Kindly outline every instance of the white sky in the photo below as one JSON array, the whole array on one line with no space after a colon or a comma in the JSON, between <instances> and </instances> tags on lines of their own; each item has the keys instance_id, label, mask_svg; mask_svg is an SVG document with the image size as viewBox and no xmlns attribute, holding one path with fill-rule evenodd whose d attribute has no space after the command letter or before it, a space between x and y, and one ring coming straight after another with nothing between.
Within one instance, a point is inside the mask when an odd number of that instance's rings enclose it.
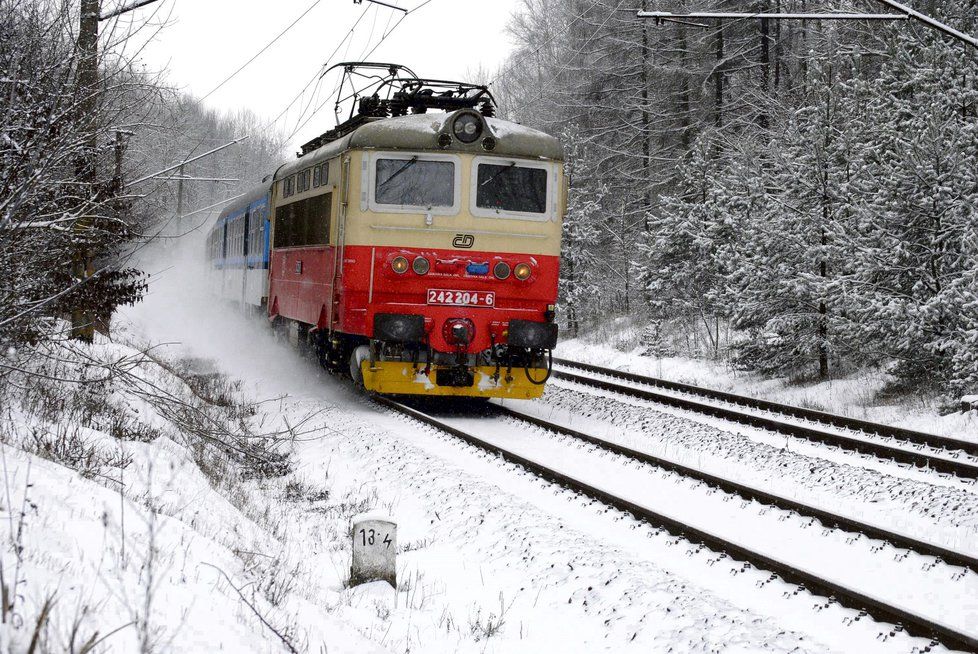
<instances>
[{"instance_id":1,"label":"white sky","mask_svg":"<svg viewBox=\"0 0 978 654\"><path fill-rule=\"evenodd\" d=\"M169 69L168 82L201 98L252 56L308 8L314 0L167 0L132 12L130 20L170 19L141 55L151 69ZM321 0L318 6L250 66L205 101L209 107L230 110L247 107L268 121L277 116L313 77L366 8L370 7L353 35L331 62L358 60L397 22L403 13L365 2L358 6L351 0ZM504 29L511 13L521 0L433 0L408 16L371 56L370 60L405 64L422 77L464 80L481 66L494 72L513 48ZM312 108L324 102L339 80L337 71L325 78L314 96L315 83L276 126L287 134L308 117ZM290 142L293 147L321 133L334 125L333 103L329 101ZM386 0L406 8L419 7L425 0ZM123 0L103 0L103 11L114 7ZM300 113L311 102L311 107L300 120Z\"/></svg>"}]
</instances>

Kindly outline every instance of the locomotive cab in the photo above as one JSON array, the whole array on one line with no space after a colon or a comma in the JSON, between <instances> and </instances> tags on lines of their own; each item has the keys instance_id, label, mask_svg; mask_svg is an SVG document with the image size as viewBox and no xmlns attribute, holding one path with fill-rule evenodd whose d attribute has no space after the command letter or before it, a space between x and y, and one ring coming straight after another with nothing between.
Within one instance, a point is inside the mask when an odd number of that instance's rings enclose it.
<instances>
[{"instance_id":1,"label":"locomotive cab","mask_svg":"<svg viewBox=\"0 0 978 654\"><path fill-rule=\"evenodd\" d=\"M394 394L471 395L528 398L540 396L549 371L548 352L556 345L557 327L554 321L563 197L561 156L555 141L546 135L466 110L446 114L407 116L374 123L358 130L356 141L375 145L352 153L350 168L361 173L351 184L351 196L359 206L348 207L343 250L345 312L351 319L361 311L365 339L350 351L351 374L370 391ZM339 359L347 356L340 346Z\"/></svg>"}]
</instances>

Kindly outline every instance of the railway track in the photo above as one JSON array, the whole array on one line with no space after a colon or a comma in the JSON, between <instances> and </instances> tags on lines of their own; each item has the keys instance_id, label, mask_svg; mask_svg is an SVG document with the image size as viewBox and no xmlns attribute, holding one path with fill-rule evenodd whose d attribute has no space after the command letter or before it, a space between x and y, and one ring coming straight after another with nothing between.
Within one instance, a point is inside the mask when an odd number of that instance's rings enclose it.
<instances>
[{"instance_id":1,"label":"railway track","mask_svg":"<svg viewBox=\"0 0 978 654\"><path fill-rule=\"evenodd\" d=\"M671 471L747 500L752 500L818 520L826 527L839 529L886 542L894 546L937 558L949 564L968 568L978 574L978 558L853 519L737 482L620 445L612 442L498 405L491 405L500 414L595 446L599 448L660 469Z\"/></svg>"},{"instance_id":2,"label":"railway track","mask_svg":"<svg viewBox=\"0 0 978 654\"><path fill-rule=\"evenodd\" d=\"M550 482L594 499L672 534L776 574L786 582L796 584L815 594L830 598L849 608L863 611L879 621L901 625L909 634L933 639L951 649L978 651L978 639L949 627L778 559L756 551L718 535L618 496L451 425L435 417L389 398L377 396L373 398L376 403L500 457ZM517 412L499 407L500 413L557 433L579 439L639 461L685 474L730 492L816 518L844 529L860 532L875 538L899 541L903 547L929 553L946 561L945 555L956 557L958 564L973 569L978 562L972 558L890 532L717 477L712 476L606 442L591 436Z\"/></svg>"},{"instance_id":3,"label":"railway track","mask_svg":"<svg viewBox=\"0 0 978 654\"><path fill-rule=\"evenodd\" d=\"M647 387L643 388L557 369L553 370L553 377L617 394L638 398L812 441L835 446L903 464L969 479L978 479L978 464L956 459L962 454L978 458L978 443L934 435L831 414L634 374L568 360L555 358L554 363L566 368L573 368L587 373L617 378ZM747 411L741 407L816 423L823 427L805 425ZM845 429L862 434L884 438L888 443L827 430L825 426ZM899 446L908 443L913 447L929 447L939 449L941 453L929 453ZM662 388L664 392L649 387ZM714 402L724 402L729 407ZM687 396L671 394L682 393Z\"/></svg>"}]
</instances>

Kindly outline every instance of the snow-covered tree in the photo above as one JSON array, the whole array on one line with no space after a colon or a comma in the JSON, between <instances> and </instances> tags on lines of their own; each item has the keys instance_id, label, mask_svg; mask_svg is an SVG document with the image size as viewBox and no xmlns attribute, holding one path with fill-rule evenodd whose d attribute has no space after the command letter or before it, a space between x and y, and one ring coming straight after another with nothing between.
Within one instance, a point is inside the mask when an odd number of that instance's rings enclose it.
<instances>
[{"instance_id":1,"label":"snow-covered tree","mask_svg":"<svg viewBox=\"0 0 978 654\"><path fill-rule=\"evenodd\" d=\"M866 168L859 181L853 228L845 232L853 268L845 283L849 327L860 344L882 358L897 361L894 371L905 380L932 379L959 389L974 383L978 370L972 347L978 316L978 287L974 284L978 249L978 91L975 62L960 46L932 33L895 32L880 72L870 80L854 80L849 92L864 95Z\"/></svg>"}]
</instances>

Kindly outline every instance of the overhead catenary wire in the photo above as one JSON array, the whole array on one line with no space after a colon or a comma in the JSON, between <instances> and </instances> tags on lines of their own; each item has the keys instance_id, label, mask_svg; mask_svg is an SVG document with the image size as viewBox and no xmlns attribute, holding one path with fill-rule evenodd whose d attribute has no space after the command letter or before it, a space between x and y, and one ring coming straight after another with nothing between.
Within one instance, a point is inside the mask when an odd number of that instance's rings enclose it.
<instances>
[{"instance_id":1,"label":"overhead catenary wire","mask_svg":"<svg viewBox=\"0 0 978 654\"><path fill-rule=\"evenodd\" d=\"M329 65L333 58L343 46L353 35L365 16L370 7L365 8L351 27L337 45L333 52L327 58L326 62L317 68L315 73L306 84L292 99L282 110L276 117L261 127L260 131L265 132L285 116L285 115L302 96L308 89L314 83L321 79L322 73Z\"/></svg>"},{"instance_id":2,"label":"overhead catenary wire","mask_svg":"<svg viewBox=\"0 0 978 654\"><path fill-rule=\"evenodd\" d=\"M368 6L362 11L357 19L332 51L324 64L317 68L316 72L299 92L292 99L275 118L258 128L257 133L264 134L287 113L309 88L313 83L322 78L321 72L325 69L343 46L354 34L357 28L362 21L370 7ZM294 21L281 33L270 42L257 54L236 71L232 76L238 73L270 47L273 43L279 39L322 1L316 0ZM164 170L129 183L129 185L142 182L152 178L156 178L192 161L197 160L188 158L188 160ZM220 85L200 99L202 100L218 89ZM235 197L225 199L222 203L232 201ZM227 144L218 149L222 149L232 144ZM201 156L207 156L215 151L212 151ZM238 139L235 143L244 139ZM191 213L185 215L195 215Z\"/></svg>"},{"instance_id":3,"label":"overhead catenary wire","mask_svg":"<svg viewBox=\"0 0 978 654\"><path fill-rule=\"evenodd\" d=\"M428 5L433 0L426 0L404 13L394 26L381 35L380 40L362 57L367 60L386 40L408 16ZM289 134L286 140L290 140L310 122L329 102L339 89L338 88L321 103L317 106L309 116Z\"/></svg>"},{"instance_id":4,"label":"overhead catenary wire","mask_svg":"<svg viewBox=\"0 0 978 654\"><path fill-rule=\"evenodd\" d=\"M321 4L322 0L314 0L297 18L256 53L243 64L202 97L200 100L202 102L212 95L235 77L263 54L294 27L317 6Z\"/></svg>"}]
</instances>

